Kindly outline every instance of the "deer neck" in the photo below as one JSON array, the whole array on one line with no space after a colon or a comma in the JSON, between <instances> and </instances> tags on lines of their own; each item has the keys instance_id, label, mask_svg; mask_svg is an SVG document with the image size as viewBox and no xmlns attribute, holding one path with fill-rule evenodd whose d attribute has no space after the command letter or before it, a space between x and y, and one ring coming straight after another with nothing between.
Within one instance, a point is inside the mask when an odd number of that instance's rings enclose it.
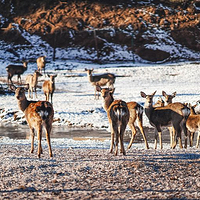
<instances>
[{"instance_id":1,"label":"deer neck","mask_svg":"<svg viewBox=\"0 0 200 200\"><path fill-rule=\"evenodd\" d=\"M20 110L24 112L28 106L29 105L29 101L25 98L22 100L18 100L18 106Z\"/></svg>"},{"instance_id":2,"label":"deer neck","mask_svg":"<svg viewBox=\"0 0 200 200\"><path fill-rule=\"evenodd\" d=\"M194 108L193 106L191 109L190 107L190 115L196 115Z\"/></svg>"},{"instance_id":3,"label":"deer neck","mask_svg":"<svg viewBox=\"0 0 200 200\"><path fill-rule=\"evenodd\" d=\"M146 102L144 106L145 110L145 113L149 120L151 117L151 115L154 109L152 105L153 104L147 103Z\"/></svg>"},{"instance_id":4,"label":"deer neck","mask_svg":"<svg viewBox=\"0 0 200 200\"><path fill-rule=\"evenodd\" d=\"M104 105L103 105L105 110L107 111L114 100L113 96L111 95L105 98L104 99Z\"/></svg>"},{"instance_id":5,"label":"deer neck","mask_svg":"<svg viewBox=\"0 0 200 200\"><path fill-rule=\"evenodd\" d=\"M93 78L92 74L88 74L89 81L92 82L93 82L94 79Z\"/></svg>"}]
</instances>

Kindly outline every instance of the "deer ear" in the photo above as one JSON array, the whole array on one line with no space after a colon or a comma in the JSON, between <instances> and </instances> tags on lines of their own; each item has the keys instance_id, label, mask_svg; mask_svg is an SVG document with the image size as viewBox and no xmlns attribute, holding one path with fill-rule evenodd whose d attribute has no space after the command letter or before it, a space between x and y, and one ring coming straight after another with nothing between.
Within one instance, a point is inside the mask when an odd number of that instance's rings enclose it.
<instances>
[{"instance_id":1,"label":"deer ear","mask_svg":"<svg viewBox=\"0 0 200 200\"><path fill-rule=\"evenodd\" d=\"M156 90L153 94L152 92L152 96L154 96L157 91Z\"/></svg>"},{"instance_id":2,"label":"deer ear","mask_svg":"<svg viewBox=\"0 0 200 200\"><path fill-rule=\"evenodd\" d=\"M115 88L109 88L109 92L112 94L114 94Z\"/></svg>"},{"instance_id":3,"label":"deer ear","mask_svg":"<svg viewBox=\"0 0 200 200\"><path fill-rule=\"evenodd\" d=\"M164 91L162 91L162 95L165 96L166 94L166 92Z\"/></svg>"},{"instance_id":4,"label":"deer ear","mask_svg":"<svg viewBox=\"0 0 200 200\"><path fill-rule=\"evenodd\" d=\"M102 89L99 85L96 85L96 90L99 92L101 92L101 88Z\"/></svg>"},{"instance_id":5,"label":"deer ear","mask_svg":"<svg viewBox=\"0 0 200 200\"><path fill-rule=\"evenodd\" d=\"M141 93L141 97L146 98L147 95L143 92L141 90L140 95Z\"/></svg>"},{"instance_id":6,"label":"deer ear","mask_svg":"<svg viewBox=\"0 0 200 200\"><path fill-rule=\"evenodd\" d=\"M176 96L176 92L172 93L174 98Z\"/></svg>"}]
</instances>

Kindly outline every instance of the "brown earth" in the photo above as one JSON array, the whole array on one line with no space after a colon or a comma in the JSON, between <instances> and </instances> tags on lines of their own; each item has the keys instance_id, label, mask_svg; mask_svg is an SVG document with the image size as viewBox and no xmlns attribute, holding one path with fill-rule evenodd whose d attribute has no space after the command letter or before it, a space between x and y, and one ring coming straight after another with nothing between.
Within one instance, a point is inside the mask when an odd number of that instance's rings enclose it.
<instances>
[{"instance_id":1,"label":"brown earth","mask_svg":"<svg viewBox=\"0 0 200 200\"><path fill-rule=\"evenodd\" d=\"M73 0L67 1L45 1L34 1L34 5L31 0L13 1L8 3L0 2L0 12L7 20L1 27L0 36L0 40L17 44L29 43L21 35L20 30L24 29L32 34L38 34L53 47L83 47L91 51L98 47L98 57L111 54L109 52L116 51L105 43L112 43L127 47L142 58L149 61L160 61L165 60L170 57L170 53L159 50L146 49L145 44L153 44L156 39L151 36L142 36L146 31L157 27L170 33L171 37L178 43L192 50L200 51L200 36L199 32L200 24L200 14L196 6L200 6L198 1L160 1L156 0L148 1L142 1L147 3L141 4L141 1L134 1L128 0L124 1L120 0L114 1L94 1L90 0L84 1ZM12 23L19 24L19 29ZM13 11L9 13L10 7L13 7Z\"/></svg>"},{"instance_id":2,"label":"brown earth","mask_svg":"<svg viewBox=\"0 0 200 200\"><path fill-rule=\"evenodd\" d=\"M36 152L33 154L29 154L30 146L24 145L6 145L0 144L0 162L1 166L0 171L0 199L200 199L200 159L199 150L192 148L185 150L178 149L172 150L168 149L162 150L156 150L151 149L147 150L142 149L140 150L133 148L127 152L126 156L121 155L117 156L110 154L108 149L104 149L58 148L53 147L53 158L49 158L47 147L43 149L43 154L41 159L36 158Z\"/></svg>"}]
</instances>

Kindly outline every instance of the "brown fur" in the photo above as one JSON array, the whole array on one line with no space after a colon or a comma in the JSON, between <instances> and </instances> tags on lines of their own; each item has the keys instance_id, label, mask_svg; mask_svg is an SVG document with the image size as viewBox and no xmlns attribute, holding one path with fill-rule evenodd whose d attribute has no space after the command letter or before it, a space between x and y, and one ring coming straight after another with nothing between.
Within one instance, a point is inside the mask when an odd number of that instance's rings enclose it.
<instances>
[{"instance_id":1,"label":"brown fur","mask_svg":"<svg viewBox=\"0 0 200 200\"><path fill-rule=\"evenodd\" d=\"M40 158L42 151L41 141L42 137L42 128L44 128L46 133L46 137L49 149L49 153L50 157L53 157L52 152L50 140L50 135L52 127L54 112L52 104L46 101L28 101L25 95L25 91L24 88L17 88L15 92L15 95L18 102L19 109L23 111L25 115L25 117L30 129L31 141L31 153L33 153L34 149L34 139L35 133L33 132L37 131L38 143L38 157Z\"/></svg>"},{"instance_id":2,"label":"brown fur","mask_svg":"<svg viewBox=\"0 0 200 200\"><path fill-rule=\"evenodd\" d=\"M49 101L49 95L51 95L51 103L53 103L53 99L52 101L54 90L55 92L55 78L58 76L56 75L49 75L47 76L51 79L49 80L44 81L43 86L43 91L45 95L46 99L46 101Z\"/></svg>"},{"instance_id":3,"label":"brown fur","mask_svg":"<svg viewBox=\"0 0 200 200\"><path fill-rule=\"evenodd\" d=\"M195 113L194 111L194 107L196 106L191 106L190 108L191 112L190 115L187 120L186 124L187 128L190 133L189 135L190 135L189 139L191 148L193 145L194 133L197 132L198 132L197 137L196 147L197 149L199 145L200 133L200 115Z\"/></svg>"},{"instance_id":4,"label":"brown fur","mask_svg":"<svg viewBox=\"0 0 200 200\"><path fill-rule=\"evenodd\" d=\"M14 75L18 75L18 82L19 84L19 80L20 78L20 83L22 83L21 78L21 76L24 72L25 71L27 70L27 66L28 62L24 61L23 64L24 65L8 65L6 68L7 73L8 73L7 81L8 85L10 80L11 84L13 84L12 79L12 78Z\"/></svg>"},{"instance_id":5,"label":"brown fur","mask_svg":"<svg viewBox=\"0 0 200 200\"><path fill-rule=\"evenodd\" d=\"M107 88L103 88L103 89L99 87L98 89L101 93L104 100L104 109L106 110L110 126L111 130L111 141L110 152L111 154L113 150L114 140L114 136L115 138L115 155L119 154L118 153L118 142L120 142L120 151L124 156L126 153L124 148L123 139L125 130L129 120L129 111L126 102L125 102L121 100L114 100L113 95L112 97L112 92L111 90Z\"/></svg>"},{"instance_id":6,"label":"brown fur","mask_svg":"<svg viewBox=\"0 0 200 200\"><path fill-rule=\"evenodd\" d=\"M26 83L28 86L28 97L32 99L33 99L33 89L35 92L35 96L37 99L37 89L38 77L43 75L39 72L40 71L35 70L34 74L27 75L26 79Z\"/></svg>"},{"instance_id":7,"label":"brown fur","mask_svg":"<svg viewBox=\"0 0 200 200\"><path fill-rule=\"evenodd\" d=\"M167 105L168 106L154 108L153 105L153 98L156 92L156 91L150 95L147 95L143 92L141 92L141 96L146 99L145 104L145 112L148 118L151 125L155 127L157 131L155 137L155 150L157 147L157 139L159 134L160 146L161 150L162 148L162 136L161 127L164 126L173 126L174 129L176 133L179 140L179 145L181 149L182 147L181 134L181 123L184 121L186 124L186 120L190 112L186 105L180 103ZM172 147L175 148L177 142L177 138L174 142ZM183 107L176 108L181 105ZM186 136L187 134L187 128L186 130ZM185 145L187 146L187 142Z\"/></svg>"},{"instance_id":8,"label":"brown fur","mask_svg":"<svg viewBox=\"0 0 200 200\"><path fill-rule=\"evenodd\" d=\"M98 92L96 87L99 86L103 86L107 85L107 87L109 87L113 89L114 88L115 78L116 78L114 74L110 73L107 73L99 75L92 75L92 73L94 69L89 69L85 68L85 70L87 73L89 80L89 82L95 87L95 99L96 97L97 96L98 96L99 99L99 95L97 95L96 94L96 92Z\"/></svg>"},{"instance_id":9,"label":"brown fur","mask_svg":"<svg viewBox=\"0 0 200 200\"><path fill-rule=\"evenodd\" d=\"M43 68L44 71L44 75L45 73L46 59L45 61L46 57L47 56L41 56L39 57L38 57L36 61L38 69L38 72L39 70L41 74Z\"/></svg>"}]
</instances>

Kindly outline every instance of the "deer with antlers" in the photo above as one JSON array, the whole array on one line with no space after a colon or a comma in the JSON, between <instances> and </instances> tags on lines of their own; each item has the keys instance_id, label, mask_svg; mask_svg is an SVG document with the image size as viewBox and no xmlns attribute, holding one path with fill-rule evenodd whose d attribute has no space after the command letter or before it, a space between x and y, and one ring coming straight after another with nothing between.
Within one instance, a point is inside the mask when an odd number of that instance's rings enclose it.
<instances>
[{"instance_id":1,"label":"deer with antlers","mask_svg":"<svg viewBox=\"0 0 200 200\"><path fill-rule=\"evenodd\" d=\"M17 88L15 91L15 96L18 102L18 106L21 111L25 114L25 117L30 129L31 141L31 151L29 152L33 153L34 149L34 141L35 131L37 132L38 142L38 158L40 158L42 151L41 141L42 139L42 129L44 128L46 133L46 137L49 149L49 153L50 157L53 157L52 152L50 140L50 135L52 127L54 112L52 104L47 101L28 101L25 95L25 91L24 88Z\"/></svg>"},{"instance_id":2,"label":"deer with antlers","mask_svg":"<svg viewBox=\"0 0 200 200\"><path fill-rule=\"evenodd\" d=\"M109 121L111 132L111 139L110 152L111 154L113 150L114 140L114 136L115 138L115 155L119 154L118 153L118 144L120 141L120 152L124 154L122 155L126 155L123 142L124 133L129 120L129 116L130 116L128 108L126 102L125 102L121 100L114 100L113 95L112 96L113 92L112 89L108 88L101 88L100 85L97 89L101 94L104 100L104 108L107 113L107 116Z\"/></svg>"},{"instance_id":3,"label":"deer with antlers","mask_svg":"<svg viewBox=\"0 0 200 200\"><path fill-rule=\"evenodd\" d=\"M190 113L190 110L186 105L182 104L182 107L177 109L178 104L177 106L174 102L174 104L170 104L166 106L162 107L156 107L158 108L153 107L153 98L156 92L156 91L150 95L146 95L145 93L141 91L141 97L145 98L145 104L144 106L146 115L148 118L151 125L155 127L156 130L155 135L155 150L157 147L157 143L158 137L159 135L160 146L161 150L163 148L162 141L162 133L161 128L164 126L173 126L174 130L175 130L176 138L177 139L173 140L172 148L176 148L177 140L179 140L179 145L181 149L182 147L181 134L181 124L185 124L188 117ZM187 131L186 126L184 132L186 137L187 138ZM187 140L185 142L185 149L187 146Z\"/></svg>"}]
</instances>

